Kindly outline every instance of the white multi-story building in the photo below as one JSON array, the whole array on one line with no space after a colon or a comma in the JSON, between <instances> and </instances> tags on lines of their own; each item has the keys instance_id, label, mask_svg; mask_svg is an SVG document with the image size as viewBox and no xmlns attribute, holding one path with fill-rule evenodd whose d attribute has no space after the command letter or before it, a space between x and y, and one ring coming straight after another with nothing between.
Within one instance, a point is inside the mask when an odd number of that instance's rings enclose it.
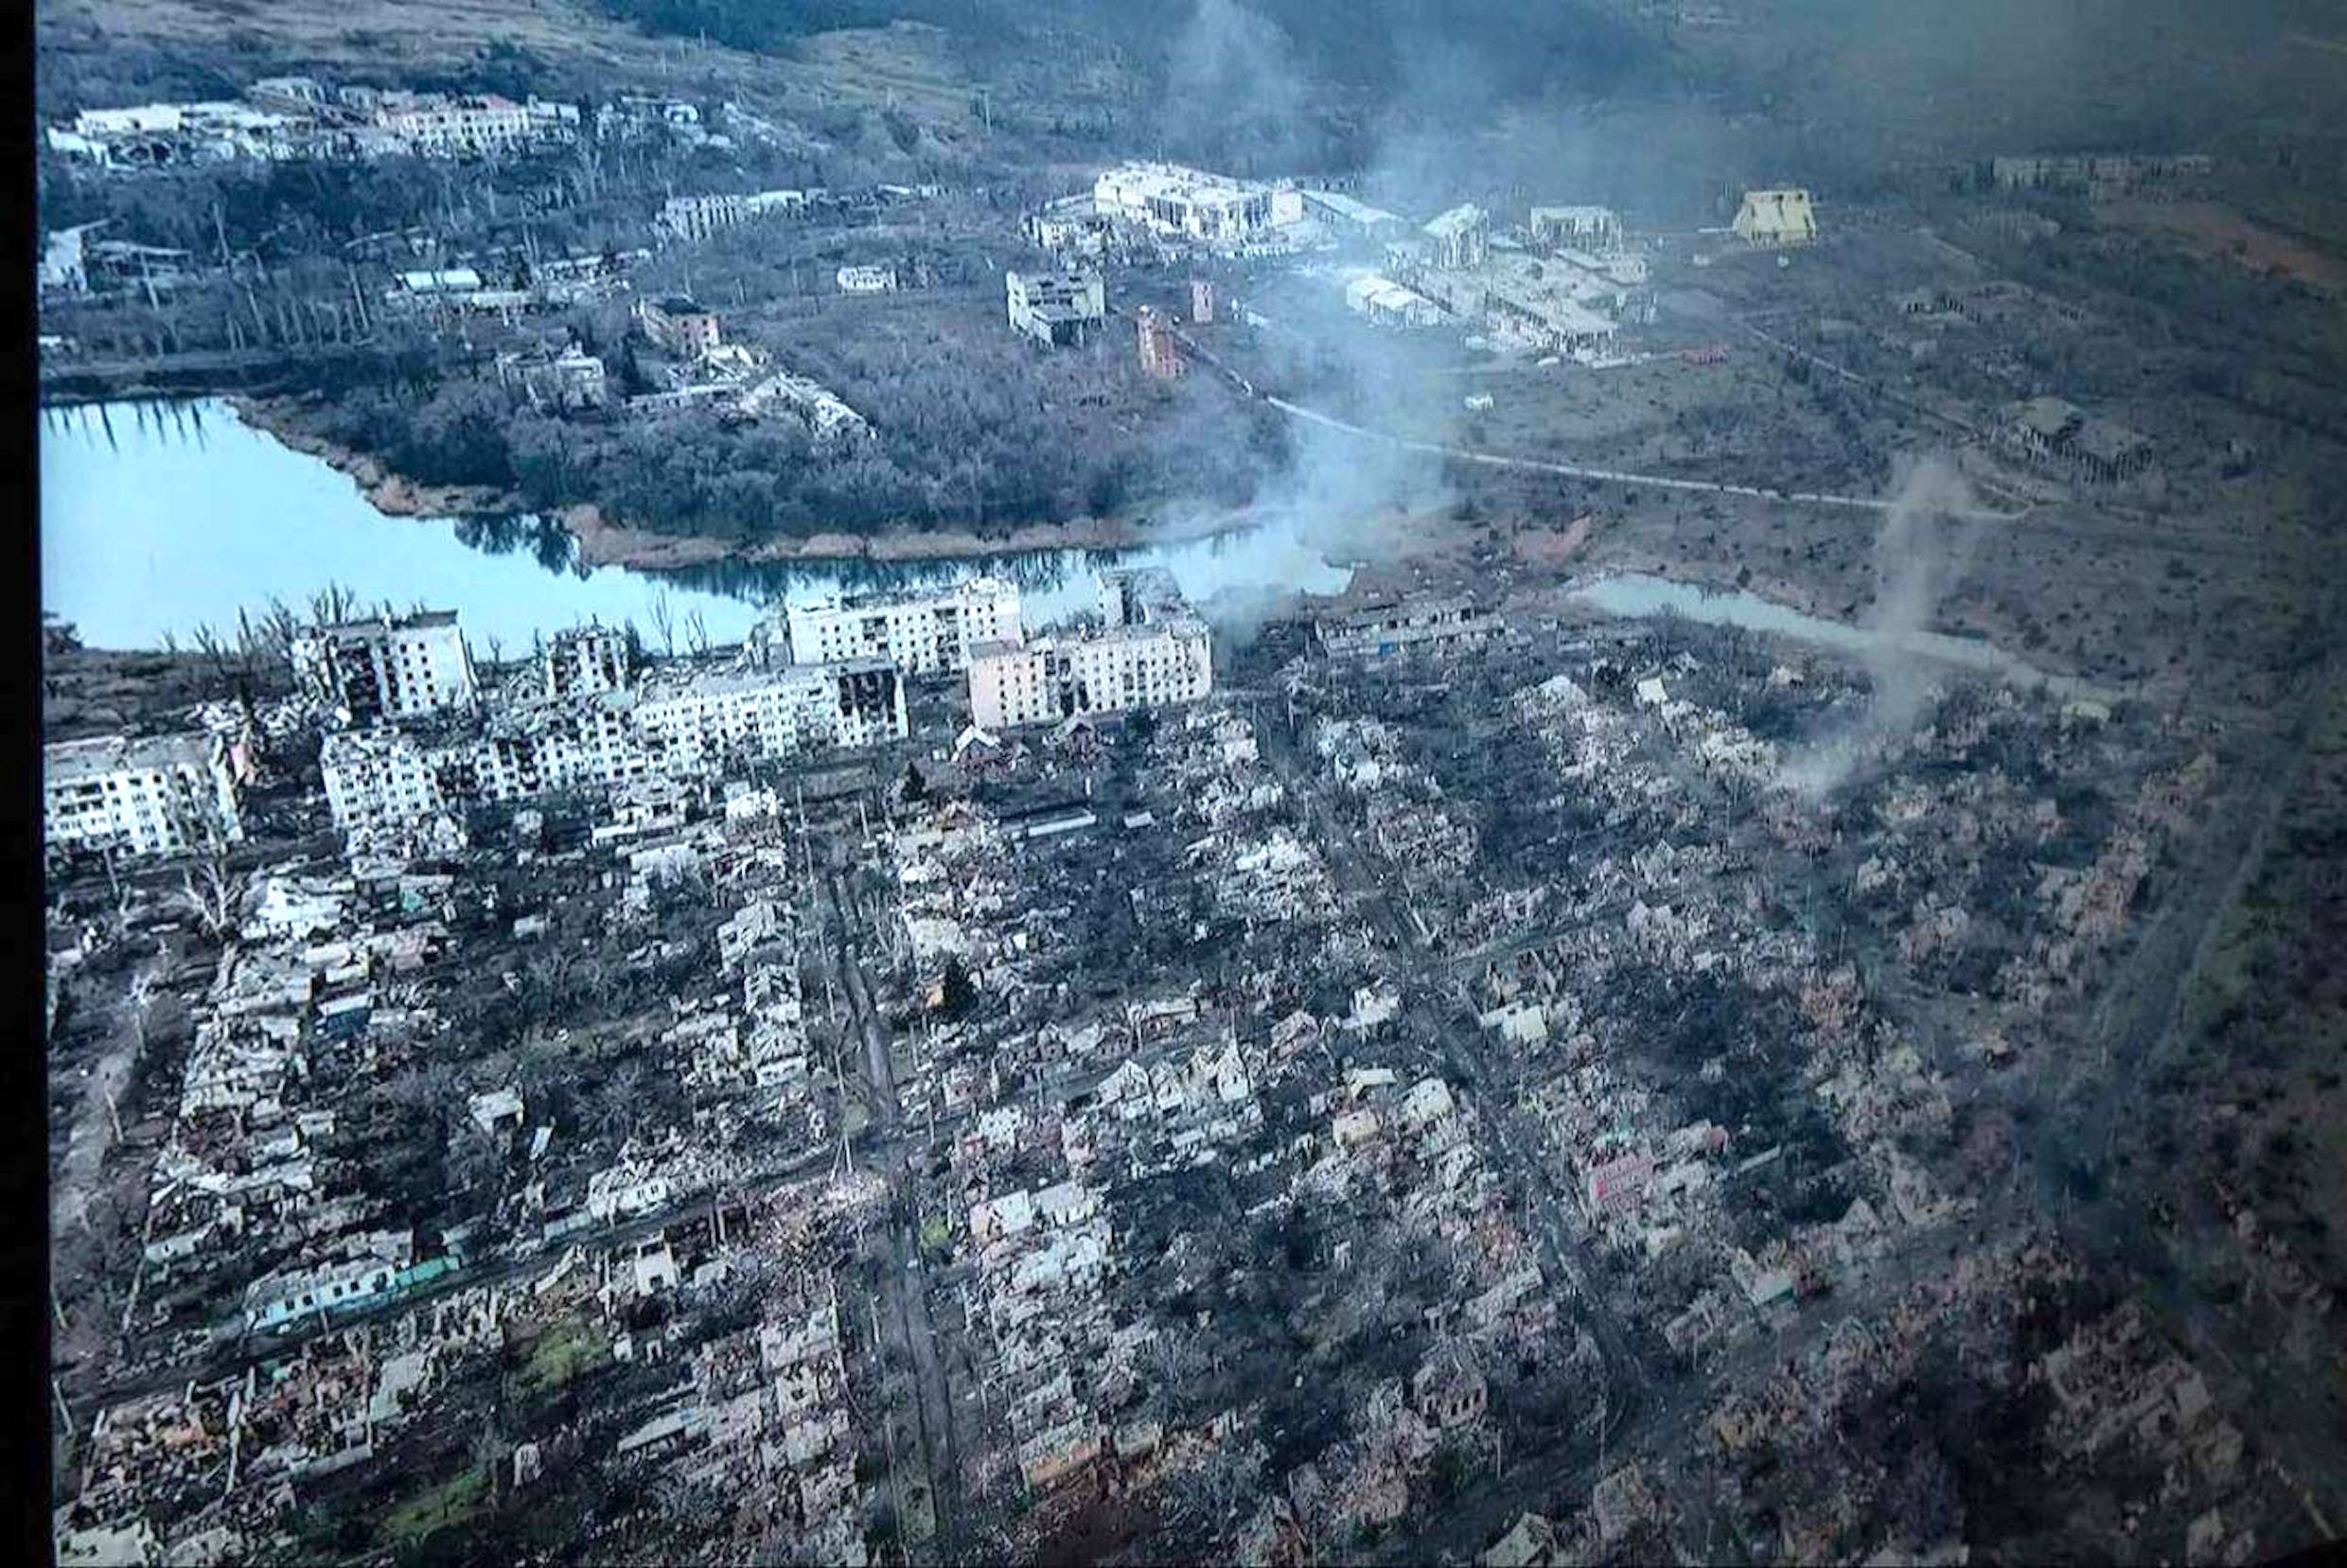
<instances>
[{"instance_id":1,"label":"white multi-story building","mask_svg":"<svg viewBox=\"0 0 2347 1568\"><path fill-rule=\"evenodd\" d=\"M1624 240L1620 217L1610 208L1593 205L1562 205L1530 207L1527 223L1534 243L1554 247L1566 247L1606 255L1619 250Z\"/></svg>"},{"instance_id":2,"label":"white multi-story building","mask_svg":"<svg viewBox=\"0 0 2347 1568\"><path fill-rule=\"evenodd\" d=\"M325 737L321 749L321 770L331 820L347 835L429 819L443 810L447 804L432 753L414 734L395 730L331 732Z\"/></svg>"},{"instance_id":3,"label":"white multi-story building","mask_svg":"<svg viewBox=\"0 0 2347 1568\"><path fill-rule=\"evenodd\" d=\"M559 633L549 642L543 653L542 667L545 695L553 699L626 688L632 677L632 649L625 631L598 626L581 626Z\"/></svg>"},{"instance_id":4,"label":"white multi-story building","mask_svg":"<svg viewBox=\"0 0 2347 1568\"><path fill-rule=\"evenodd\" d=\"M309 699L344 724L361 726L472 707L477 690L468 652L453 611L435 611L304 629L290 647L296 677Z\"/></svg>"},{"instance_id":5,"label":"white multi-story building","mask_svg":"<svg viewBox=\"0 0 2347 1568\"><path fill-rule=\"evenodd\" d=\"M785 625L790 659L798 663L824 663L852 659L887 659L911 676L966 670L973 645L989 643L1019 643L1023 639L1019 589L1015 583L986 575L963 580L947 590L920 596L837 595L786 608Z\"/></svg>"},{"instance_id":6,"label":"white multi-story building","mask_svg":"<svg viewBox=\"0 0 2347 1568\"><path fill-rule=\"evenodd\" d=\"M1183 602L1170 574L1159 568L1104 573L1102 578L1102 629L1027 643L995 643L973 647L969 661L969 696L974 723L986 730L1043 723L1084 714L1115 713L1198 700L1212 691L1211 639L1206 624Z\"/></svg>"},{"instance_id":7,"label":"white multi-story building","mask_svg":"<svg viewBox=\"0 0 2347 1568\"><path fill-rule=\"evenodd\" d=\"M1489 255L1489 219L1483 209L1472 203L1464 203L1443 212L1423 225L1422 232L1430 245L1429 264L1442 270L1462 270L1480 266Z\"/></svg>"},{"instance_id":8,"label":"white multi-story building","mask_svg":"<svg viewBox=\"0 0 2347 1568\"><path fill-rule=\"evenodd\" d=\"M654 222L671 238L690 241L702 240L719 232L770 216L804 212L809 204L805 191L779 189L749 194L718 193L668 198Z\"/></svg>"},{"instance_id":9,"label":"white multi-story building","mask_svg":"<svg viewBox=\"0 0 2347 1568\"><path fill-rule=\"evenodd\" d=\"M1013 328L1050 347L1082 344L1092 329L1104 319L1104 290L1101 273L1085 268L1049 273L1025 273L1015 271L1005 272L1006 316Z\"/></svg>"},{"instance_id":10,"label":"white multi-story building","mask_svg":"<svg viewBox=\"0 0 2347 1568\"><path fill-rule=\"evenodd\" d=\"M375 122L382 130L399 138L415 154L428 157L493 156L524 149L541 130L541 120L530 105L519 104L496 96L458 97L385 93L379 102Z\"/></svg>"},{"instance_id":11,"label":"white multi-story building","mask_svg":"<svg viewBox=\"0 0 2347 1568\"><path fill-rule=\"evenodd\" d=\"M475 802L514 801L550 790L611 787L652 777L715 776L737 764L791 757L824 747L858 749L905 736L908 726L903 682L895 667L882 661L863 660L772 670L735 669L543 702L515 710L489 726L439 736L392 730L329 734L320 755L329 809L337 828L354 834L412 825Z\"/></svg>"},{"instance_id":12,"label":"white multi-story building","mask_svg":"<svg viewBox=\"0 0 2347 1568\"><path fill-rule=\"evenodd\" d=\"M169 855L241 839L242 830L234 775L223 738L205 731L142 738L111 736L50 744L44 749L44 835L50 851L117 850L135 856Z\"/></svg>"},{"instance_id":13,"label":"white multi-story building","mask_svg":"<svg viewBox=\"0 0 2347 1568\"><path fill-rule=\"evenodd\" d=\"M664 691L646 691L633 709L636 744L664 758L668 771L713 771L732 759L785 757L821 747L858 749L906 735L908 724L902 678L893 665L883 660L852 660L833 663L794 665L772 673L744 670L701 676Z\"/></svg>"},{"instance_id":14,"label":"white multi-story building","mask_svg":"<svg viewBox=\"0 0 2347 1568\"><path fill-rule=\"evenodd\" d=\"M1137 161L1119 165L1097 176L1093 199L1097 212L1138 222L1166 237L1210 244L1239 242L1261 234L1275 225L1275 191L1269 186L1166 163ZM1301 196L1296 195L1295 204L1300 217Z\"/></svg>"}]
</instances>

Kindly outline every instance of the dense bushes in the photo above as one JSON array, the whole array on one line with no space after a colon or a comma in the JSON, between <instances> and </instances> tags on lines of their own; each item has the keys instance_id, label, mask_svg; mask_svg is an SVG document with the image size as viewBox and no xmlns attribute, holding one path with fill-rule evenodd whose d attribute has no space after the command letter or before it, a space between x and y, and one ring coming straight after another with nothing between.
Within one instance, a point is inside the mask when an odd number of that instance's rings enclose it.
<instances>
[{"instance_id":1,"label":"dense bushes","mask_svg":"<svg viewBox=\"0 0 2347 1568\"><path fill-rule=\"evenodd\" d=\"M1128 388L1113 408L1065 409L1017 365L921 361L831 381L874 421L875 436L852 445L823 449L787 414L737 425L700 410L662 416L556 417L532 411L488 380L458 378L428 389L394 382L355 389L316 411L312 429L335 444L376 454L398 473L423 484L511 486L533 510L591 502L614 520L660 531L747 541L834 530L865 533L894 527L941 527L1003 533L1023 525L1116 514L1162 501L1240 505L1285 457L1283 426L1206 384Z\"/></svg>"}]
</instances>

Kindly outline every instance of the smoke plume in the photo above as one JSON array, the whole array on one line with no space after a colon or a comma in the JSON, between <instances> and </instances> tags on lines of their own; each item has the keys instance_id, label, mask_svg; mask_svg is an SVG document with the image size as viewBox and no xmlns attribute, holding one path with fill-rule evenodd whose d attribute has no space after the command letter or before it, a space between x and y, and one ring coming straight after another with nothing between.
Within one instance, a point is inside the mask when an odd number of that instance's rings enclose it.
<instances>
[{"instance_id":1,"label":"smoke plume","mask_svg":"<svg viewBox=\"0 0 2347 1568\"><path fill-rule=\"evenodd\" d=\"M1915 647L1915 635L1928 630L1940 604L1964 576L1977 539L1977 528L1966 519L1977 509L1970 487L1948 459L1934 454L1913 464L1904 473L1874 545L1875 597L1859 623L1869 634L1861 655L1871 687L1862 713L1814 737L1785 763L1785 783L1802 793L1820 798L1830 795L1917 726L1932 697L1932 668Z\"/></svg>"}]
</instances>

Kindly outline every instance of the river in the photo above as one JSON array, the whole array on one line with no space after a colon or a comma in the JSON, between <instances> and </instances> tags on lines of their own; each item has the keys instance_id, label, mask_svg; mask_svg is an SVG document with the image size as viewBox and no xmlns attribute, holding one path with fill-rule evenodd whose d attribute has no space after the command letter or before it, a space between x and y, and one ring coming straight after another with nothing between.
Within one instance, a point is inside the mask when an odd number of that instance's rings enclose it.
<instances>
[{"instance_id":1,"label":"river","mask_svg":"<svg viewBox=\"0 0 2347 1568\"><path fill-rule=\"evenodd\" d=\"M668 574L582 565L568 532L543 518L405 519L378 513L350 477L244 423L224 400L107 402L44 410L40 439L42 603L96 648L158 648L168 636L186 645L204 625L233 640L240 610L256 616L275 599L305 612L313 594L338 584L368 608L454 609L478 648L523 649L537 637L589 621L635 624L648 639L664 613L682 646L694 623L712 643L735 643L772 607L840 590L943 586L984 571L1020 583L1030 629L1040 629L1093 604L1091 573L1103 565L1164 565L1195 603L1273 588L1319 593L1339 592L1350 577L1276 519L1246 532L1119 552L1063 550L929 562L816 561L727 565Z\"/></svg>"}]
</instances>

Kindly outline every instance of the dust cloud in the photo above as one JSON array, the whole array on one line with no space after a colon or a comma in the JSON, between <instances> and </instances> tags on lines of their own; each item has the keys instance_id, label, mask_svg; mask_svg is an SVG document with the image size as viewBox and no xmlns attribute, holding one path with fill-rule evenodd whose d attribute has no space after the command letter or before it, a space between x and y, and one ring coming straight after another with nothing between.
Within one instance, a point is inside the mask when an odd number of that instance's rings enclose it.
<instances>
[{"instance_id":1,"label":"dust cloud","mask_svg":"<svg viewBox=\"0 0 2347 1568\"><path fill-rule=\"evenodd\" d=\"M1947 457L1935 454L1913 461L1905 469L1873 547L1876 596L1859 623L1870 634L1860 656L1871 687L1862 712L1813 737L1785 761L1782 782L1812 799L1832 795L1915 730L1932 702L1933 667L1913 648L1915 635L1929 630L1938 608L1968 571L1980 532L1971 518L1980 510L1970 486Z\"/></svg>"}]
</instances>

